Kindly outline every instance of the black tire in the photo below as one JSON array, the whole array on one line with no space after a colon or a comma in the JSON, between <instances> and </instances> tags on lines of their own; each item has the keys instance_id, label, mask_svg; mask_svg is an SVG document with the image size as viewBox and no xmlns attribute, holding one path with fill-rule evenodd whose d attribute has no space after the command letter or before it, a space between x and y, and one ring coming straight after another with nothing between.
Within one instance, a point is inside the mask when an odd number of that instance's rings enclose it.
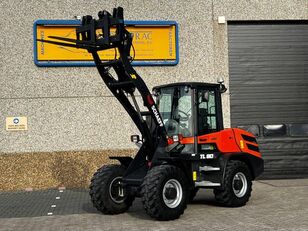
<instances>
[{"instance_id":1,"label":"black tire","mask_svg":"<svg viewBox=\"0 0 308 231\"><path fill-rule=\"evenodd\" d=\"M192 202L195 197L196 196L198 191L199 191L199 188L194 188L190 190L189 201L190 202Z\"/></svg>"},{"instance_id":2,"label":"black tire","mask_svg":"<svg viewBox=\"0 0 308 231\"><path fill-rule=\"evenodd\" d=\"M242 161L230 160L227 164L225 173L224 184L224 190L215 189L214 192L217 203L218 201L222 205L228 207L237 207L244 206L248 202L251 195L252 187L252 178L250 170L246 164ZM246 188L245 186L245 182L244 177L246 180Z\"/></svg>"},{"instance_id":3,"label":"black tire","mask_svg":"<svg viewBox=\"0 0 308 231\"><path fill-rule=\"evenodd\" d=\"M106 165L97 170L97 172L93 176L91 180L90 189L90 196L94 206L97 210L105 214L117 214L125 212L131 206L135 196L130 195L129 191L124 188L123 191L124 196L122 197L118 195L113 197L112 195L117 193L115 190L117 186L116 184L120 182L122 177L125 172L125 167L120 165Z\"/></svg>"},{"instance_id":4,"label":"black tire","mask_svg":"<svg viewBox=\"0 0 308 231\"><path fill-rule=\"evenodd\" d=\"M187 179L182 170L177 167L170 165L160 165L152 168L146 175L142 184L141 189L142 202L147 214L154 218L158 220L171 220L176 219L182 215L187 206L188 198L188 183Z\"/></svg>"}]
</instances>

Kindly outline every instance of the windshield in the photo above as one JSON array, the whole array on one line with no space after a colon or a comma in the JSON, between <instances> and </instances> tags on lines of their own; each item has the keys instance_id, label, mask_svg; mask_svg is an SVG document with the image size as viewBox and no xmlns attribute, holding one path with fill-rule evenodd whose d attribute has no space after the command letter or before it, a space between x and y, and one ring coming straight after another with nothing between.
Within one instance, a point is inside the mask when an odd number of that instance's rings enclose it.
<instances>
[{"instance_id":1,"label":"windshield","mask_svg":"<svg viewBox=\"0 0 308 231\"><path fill-rule=\"evenodd\" d=\"M192 110L191 89L187 87L181 86L183 87L179 87L161 88L159 94L157 98L157 105L163 119L163 121L169 136L181 134L183 137L187 137L192 136L193 132Z\"/></svg>"}]
</instances>

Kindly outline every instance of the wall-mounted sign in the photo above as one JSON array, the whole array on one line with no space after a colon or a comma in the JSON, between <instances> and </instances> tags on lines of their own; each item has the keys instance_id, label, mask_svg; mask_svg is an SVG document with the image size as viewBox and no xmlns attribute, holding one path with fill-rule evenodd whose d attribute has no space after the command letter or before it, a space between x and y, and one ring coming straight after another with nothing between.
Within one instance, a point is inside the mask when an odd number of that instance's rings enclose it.
<instances>
[{"instance_id":1,"label":"wall-mounted sign","mask_svg":"<svg viewBox=\"0 0 308 231\"><path fill-rule=\"evenodd\" d=\"M178 62L178 27L176 22L172 21L124 21L128 31L134 34L133 44L134 48L131 52L131 56L134 57L133 65L176 65ZM76 39L75 28L80 24L80 20L39 20L34 23L34 61L37 66L94 66L92 55L83 49L73 48L50 44L42 42L37 42L36 39L44 39L53 40L47 37L49 36L56 36ZM108 49L110 50L100 51L99 54L102 60L113 60L116 54L115 49Z\"/></svg>"},{"instance_id":2,"label":"wall-mounted sign","mask_svg":"<svg viewBox=\"0 0 308 231\"><path fill-rule=\"evenodd\" d=\"M26 130L28 129L27 124L27 117L6 117L6 130L9 131L21 131Z\"/></svg>"}]
</instances>

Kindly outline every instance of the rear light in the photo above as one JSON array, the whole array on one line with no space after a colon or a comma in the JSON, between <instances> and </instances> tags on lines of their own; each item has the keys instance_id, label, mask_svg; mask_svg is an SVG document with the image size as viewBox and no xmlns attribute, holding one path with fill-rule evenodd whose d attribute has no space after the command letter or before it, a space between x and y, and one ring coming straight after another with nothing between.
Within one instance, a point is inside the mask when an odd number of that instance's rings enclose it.
<instances>
[{"instance_id":1,"label":"rear light","mask_svg":"<svg viewBox=\"0 0 308 231\"><path fill-rule=\"evenodd\" d=\"M170 137L167 138L168 145L170 145L174 143L173 139Z\"/></svg>"},{"instance_id":2,"label":"rear light","mask_svg":"<svg viewBox=\"0 0 308 231\"><path fill-rule=\"evenodd\" d=\"M242 140L240 140L240 147L242 150L245 146L244 145L244 141Z\"/></svg>"}]
</instances>

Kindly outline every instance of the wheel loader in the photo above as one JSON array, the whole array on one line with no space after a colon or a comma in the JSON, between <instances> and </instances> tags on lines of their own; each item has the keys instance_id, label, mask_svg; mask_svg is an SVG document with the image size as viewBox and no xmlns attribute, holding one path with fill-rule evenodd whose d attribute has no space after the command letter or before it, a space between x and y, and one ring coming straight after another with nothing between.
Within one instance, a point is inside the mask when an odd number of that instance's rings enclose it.
<instances>
[{"instance_id":1,"label":"wheel loader","mask_svg":"<svg viewBox=\"0 0 308 231\"><path fill-rule=\"evenodd\" d=\"M85 49L92 55L100 76L113 95L120 102L142 135L132 135L131 140L140 146L134 158L113 156L109 159L117 160L119 164L104 165L95 172L91 180L90 189L90 196L95 208L105 214L118 214L127 211L136 197L140 197L147 215L159 220L171 220L179 218L184 212L189 201L193 199L199 189L213 189L217 202L227 207L237 207L245 205L251 196L252 186L252 181L263 172L263 162L256 139L253 135L246 131L236 128L224 129L222 111L221 94L227 90L222 81L218 84L198 82L178 82L154 87L151 93L148 87L132 66L133 59L131 55L133 36L125 27L122 7L114 8L112 14L104 10L99 12L97 20L89 15L83 17L81 25L76 28L76 39L49 36L50 40L37 40L58 45ZM119 55L112 60L103 61L98 54L99 50L116 49ZM139 105L135 94L141 95L143 105ZM110 68L114 70L112 75Z\"/></svg>"}]
</instances>

